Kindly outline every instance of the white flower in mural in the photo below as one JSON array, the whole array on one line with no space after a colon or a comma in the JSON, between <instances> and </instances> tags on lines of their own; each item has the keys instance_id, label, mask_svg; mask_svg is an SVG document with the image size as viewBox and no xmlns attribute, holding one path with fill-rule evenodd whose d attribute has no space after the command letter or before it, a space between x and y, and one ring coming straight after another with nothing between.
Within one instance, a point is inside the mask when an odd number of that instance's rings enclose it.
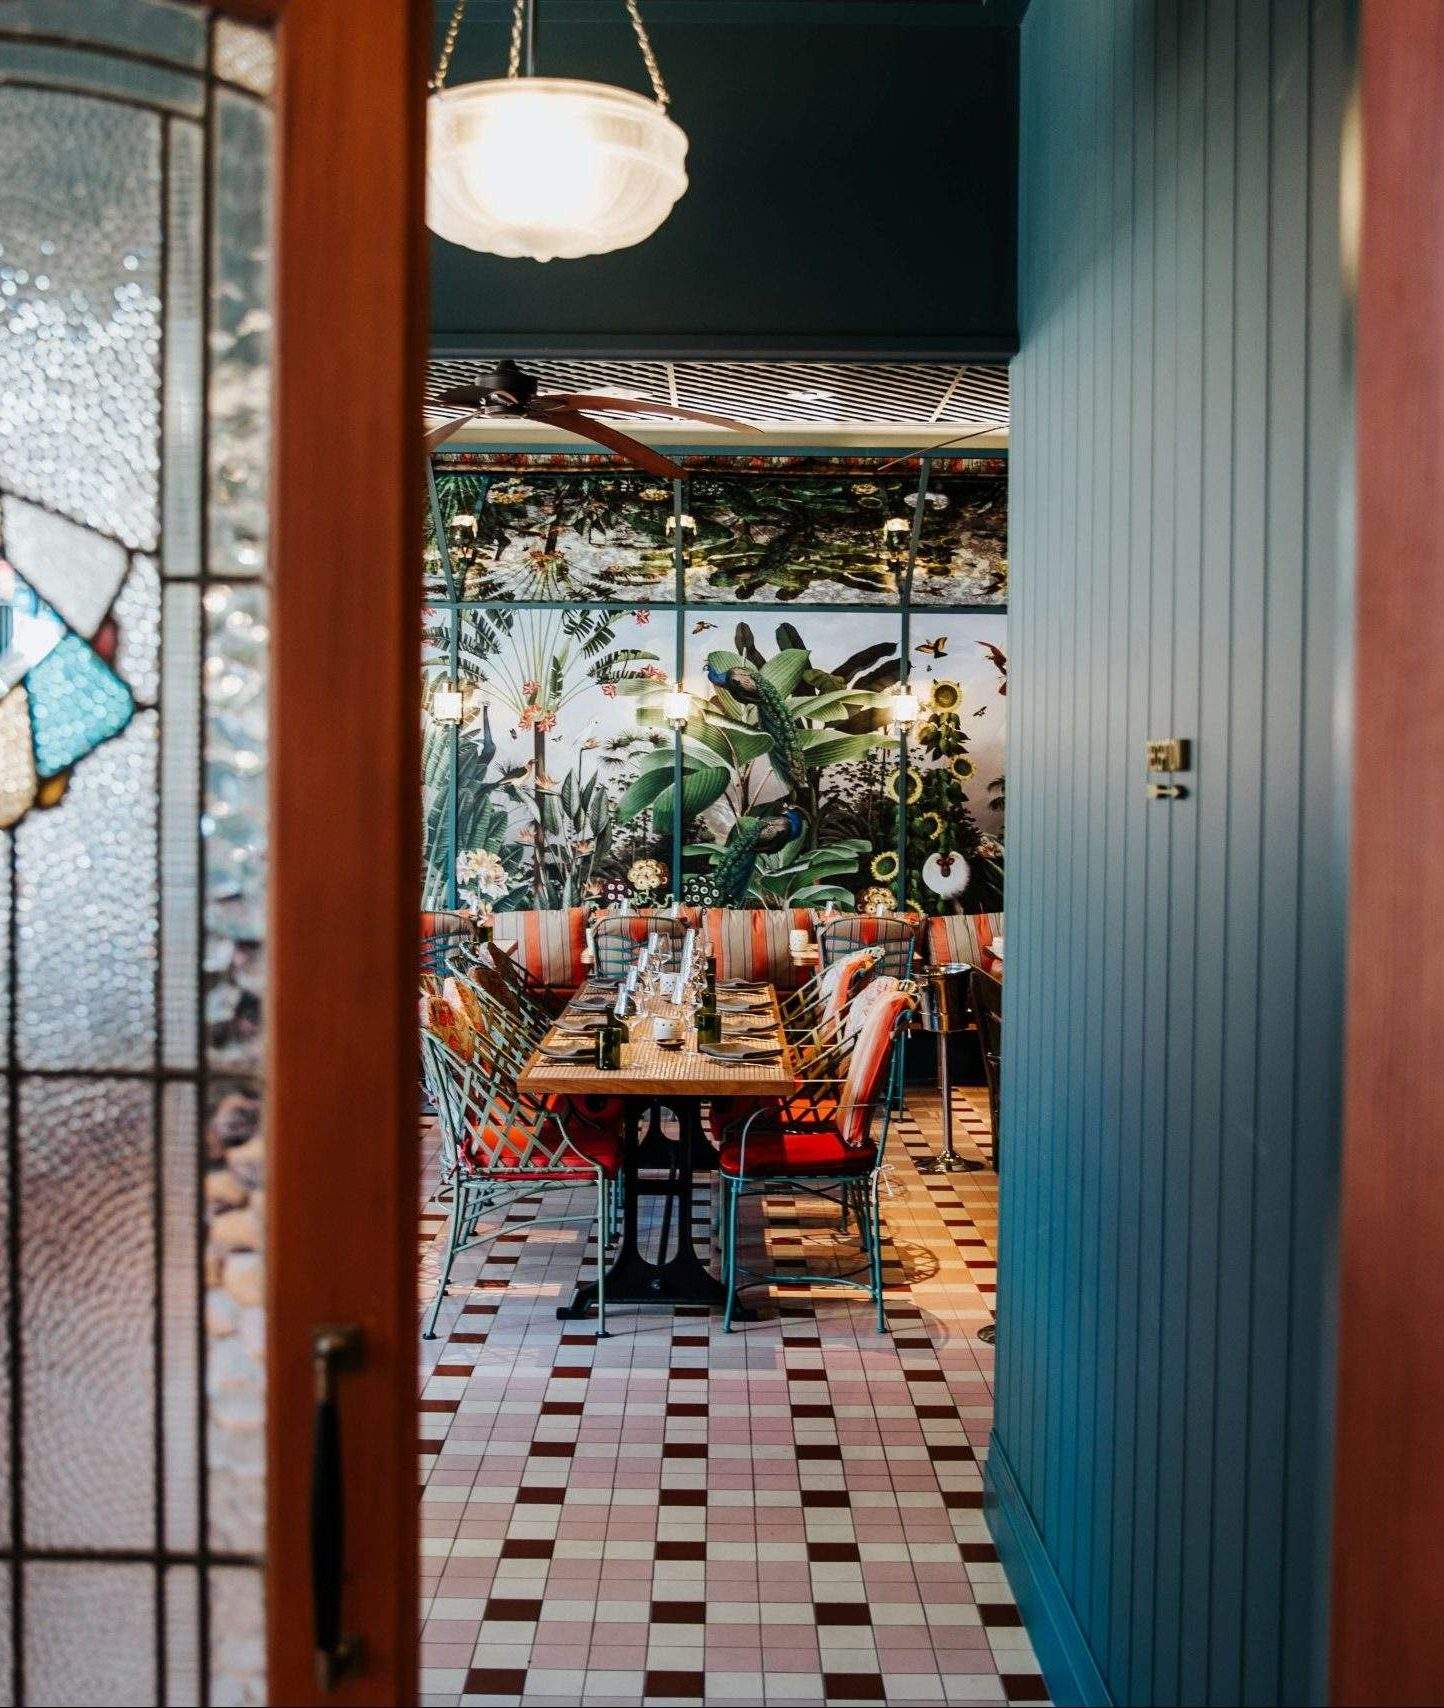
<instances>
[{"instance_id":1,"label":"white flower in mural","mask_svg":"<svg viewBox=\"0 0 1444 1708\"><path fill-rule=\"evenodd\" d=\"M462 854L457 858L456 869L458 883L467 894L479 898L494 898L505 893L510 886L510 880L499 856L484 850L474 850Z\"/></svg>"}]
</instances>

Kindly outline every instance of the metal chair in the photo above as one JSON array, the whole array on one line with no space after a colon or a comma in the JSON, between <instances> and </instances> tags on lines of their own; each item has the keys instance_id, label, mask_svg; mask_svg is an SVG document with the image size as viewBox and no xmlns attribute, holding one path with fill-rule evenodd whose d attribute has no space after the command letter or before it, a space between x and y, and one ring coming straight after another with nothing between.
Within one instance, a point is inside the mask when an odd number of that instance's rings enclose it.
<instances>
[{"instance_id":1,"label":"metal chair","mask_svg":"<svg viewBox=\"0 0 1444 1708\"><path fill-rule=\"evenodd\" d=\"M1002 1012L1002 981L974 966L969 975L969 997L977 1027L984 1077L988 1092L994 1171L1000 1173L1000 1116Z\"/></svg>"},{"instance_id":2,"label":"metal chair","mask_svg":"<svg viewBox=\"0 0 1444 1708\"><path fill-rule=\"evenodd\" d=\"M868 987L869 1000L852 1042L844 1073L806 1078L799 1095L758 1108L722 1132L718 1176L722 1194L725 1307L723 1329L730 1333L738 1288L745 1276L748 1282L780 1281L855 1287L867 1292L875 1304L879 1331L886 1329L882 1284L878 1190L891 1112L888 1084L903 1028L917 996L911 982L882 977ZM740 1202L745 1195L774 1194L780 1190L821 1196L839 1203L845 1228L849 1209L855 1210L869 1273L867 1284L846 1276L757 1273L740 1267L737 1249ZM872 1132L879 1110L883 1125L875 1141Z\"/></svg>"},{"instance_id":3,"label":"metal chair","mask_svg":"<svg viewBox=\"0 0 1444 1708\"><path fill-rule=\"evenodd\" d=\"M862 948L876 948L882 951L882 971L893 978L906 979L911 977L913 958L917 946L918 928L915 921L894 915L844 915L821 925L817 935L821 964L825 968L842 956Z\"/></svg>"},{"instance_id":4,"label":"metal chair","mask_svg":"<svg viewBox=\"0 0 1444 1708\"><path fill-rule=\"evenodd\" d=\"M678 952L689 928L686 921L659 912L606 913L595 923L592 936L595 974L598 978L616 981L624 977L653 933L672 944Z\"/></svg>"},{"instance_id":5,"label":"metal chair","mask_svg":"<svg viewBox=\"0 0 1444 1708\"><path fill-rule=\"evenodd\" d=\"M520 1091L509 1065L514 1053L510 1048L468 1054L468 1036L445 999L429 998L423 1004L422 1048L426 1074L438 1112L444 1174L452 1189L446 1252L436 1292L425 1322L424 1337L432 1340L456 1255L497 1237L511 1205L549 1193L595 1185L595 1209L537 1216L536 1223L596 1223L598 1334L605 1334L605 1262L610 1233L610 1184L621 1172L622 1133L580 1125L573 1114Z\"/></svg>"}]
</instances>

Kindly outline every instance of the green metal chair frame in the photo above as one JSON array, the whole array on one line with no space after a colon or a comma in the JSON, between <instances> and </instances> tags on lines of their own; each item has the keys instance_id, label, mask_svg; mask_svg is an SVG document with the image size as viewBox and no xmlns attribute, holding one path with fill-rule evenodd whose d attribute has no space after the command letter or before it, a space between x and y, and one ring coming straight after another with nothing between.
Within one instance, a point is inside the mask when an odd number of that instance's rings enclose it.
<instances>
[{"instance_id":1,"label":"green metal chair frame","mask_svg":"<svg viewBox=\"0 0 1444 1708\"><path fill-rule=\"evenodd\" d=\"M444 1171L452 1189L446 1256L422 1334L432 1340L455 1260L460 1253L496 1238L503 1229L507 1212L514 1204L559 1190L576 1192L581 1175L595 1178L596 1202L594 1211L537 1216L533 1222L552 1225L579 1223L597 1226L597 1303L599 1336L605 1334L605 1265L612 1230L610 1178L602 1167L576 1148L566 1126L566 1116L518 1089L509 1066L514 1052L502 1048L490 1062L464 1058L432 1031L422 1027L423 1061L438 1111ZM507 1153L495 1146L481 1165L469 1155L469 1147L484 1147L494 1134L505 1134ZM480 1228L483 1217L497 1224L485 1232Z\"/></svg>"},{"instance_id":2,"label":"green metal chair frame","mask_svg":"<svg viewBox=\"0 0 1444 1708\"><path fill-rule=\"evenodd\" d=\"M855 1105L864 1145L870 1138L879 1109L882 1114L882 1128L876 1144L872 1168L865 1173L746 1176L746 1147L749 1131L757 1121L776 1113L772 1107L758 1108L738 1123L739 1153L737 1173L731 1175L719 1163L718 1176L722 1201L724 1286L726 1290L723 1330L730 1333L739 1283L780 1282L849 1287L866 1292L876 1305L878 1332L886 1332L881 1269L879 1187L892 1111L891 1089L901 1041L911 1010L911 1003L894 1017L874 1092L864 1103ZM865 1284L848 1276L766 1272L741 1268L737 1256L738 1222L742 1197L774 1194L790 1190L838 1202L843 1230L852 1209L858 1221L862 1252L868 1262L869 1280ZM835 1109L849 1080L846 1073L810 1076L785 1104L791 1109L800 1097L811 1106L798 1118L785 1120L791 1131L830 1128L836 1124L826 1112L825 1095L830 1089ZM916 988L910 981L899 980L899 992L915 1000Z\"/></svg>"}]
</instances>

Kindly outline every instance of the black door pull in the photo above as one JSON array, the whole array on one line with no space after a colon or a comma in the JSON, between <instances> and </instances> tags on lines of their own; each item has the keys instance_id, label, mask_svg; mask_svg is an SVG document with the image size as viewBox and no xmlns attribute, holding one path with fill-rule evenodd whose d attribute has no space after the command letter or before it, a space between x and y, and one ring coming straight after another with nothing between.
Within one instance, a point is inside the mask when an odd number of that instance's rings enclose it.
<instances>
[{"instance_id":1,"label":"black door pull","mask_svg":"<svg viewBox=\"0 0 1444 1708\"><path fill-rule=\"evenodd\" d=\"M336 1375L342 1367L356 1363L362 1347L361 1329L351 1325L328 1325L314 1331L312 1353L315 1384L315 1408L311 1510L311 1552L315 1647L315 1674L318 1689L328 1691L360 1662L360 1639L341 1634L341 1607L344 1572L344 1506L340 1415L336 1392Z\"/></svg>"}]
</instances>

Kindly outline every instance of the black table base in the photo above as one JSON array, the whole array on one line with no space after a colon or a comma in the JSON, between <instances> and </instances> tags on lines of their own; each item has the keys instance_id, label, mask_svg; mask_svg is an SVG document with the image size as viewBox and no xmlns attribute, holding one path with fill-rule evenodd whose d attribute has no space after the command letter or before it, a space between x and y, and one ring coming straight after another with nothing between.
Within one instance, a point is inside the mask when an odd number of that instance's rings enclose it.
<instances>
[{"instance_id":1,"label":"black table base","mask_svg":"<svg viewBox=\"0 0 1444 1708\"><path fill-rule=\"evenodd\" d=\"M649 1111L649 1100L628 1099L624 1135L623 1162L624 1207L621 1239L615 1259L605 1274L606 1305L679 1305L721 1307L725 1301L724 1284L711 1274L696 1250L692 1227L695 1171L699 1160L708 1167L716 1160L702 1133L697 1107L690 1101L676 1108L680 1130L676 1141L666 1140L651 1103L648 1133L639 1139L641 1116ZM642 1255L639 1239L639 1204L642 1191L670 1194L668 1223L675 1206L676 1240L672 1256L660 1251L658 1263ZM580 1320L596 1309L597 1284L580 1283L570 1303L556 1309L559 1320ZM642 1183L639 1166L655 1160L670 1171L666 1183ZM734 1318L749 1319L739 1302L734 1308Z\"/></svg>"}]
</instances>

